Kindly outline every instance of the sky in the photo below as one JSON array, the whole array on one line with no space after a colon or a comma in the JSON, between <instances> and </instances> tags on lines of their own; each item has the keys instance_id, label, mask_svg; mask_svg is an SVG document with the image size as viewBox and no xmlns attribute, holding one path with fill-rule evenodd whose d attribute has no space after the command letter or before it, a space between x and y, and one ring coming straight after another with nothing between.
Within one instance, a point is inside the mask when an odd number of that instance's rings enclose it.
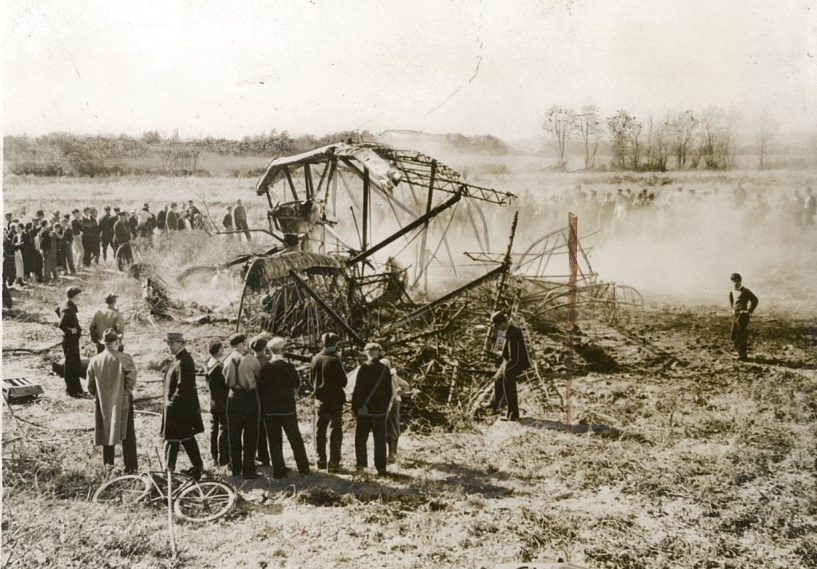
<instances>
[{"instance_id":1,"label":"sky","mask_svg":"<svg viewBox=\"0 0 817 569\"><path fill-rule=\"evenodd\" d=\"M122 2L115 0L6 0L2 8L2 88L4 134L38 135L50 132L140 135L149 129L186 138L208 136L239 138L276 130L298 135L364 129L377 133L389 129L492 134L511 140L539 135L544 113L553 104L572 106L595 103L606 116L624 108L640 118L663 116L666 112L717 106L736 109L748 119L769 111L781 129L793 132L817 131L817 2L806 0L413 0L331 0L194 0Z\"/></svg>"}]
</instances>

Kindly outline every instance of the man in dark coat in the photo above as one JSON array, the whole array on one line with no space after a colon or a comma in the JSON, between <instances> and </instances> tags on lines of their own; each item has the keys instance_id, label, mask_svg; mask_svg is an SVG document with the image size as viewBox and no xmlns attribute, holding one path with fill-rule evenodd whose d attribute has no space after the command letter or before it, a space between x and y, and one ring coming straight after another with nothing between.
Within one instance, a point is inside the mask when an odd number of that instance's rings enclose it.
<instances>
[{"instance_id":1,"label":"man in dark coat","mask_svg":"<svg viewBox=\"0 0 817 569\"><path fill-rule=\"evenodd\" d=\"M304 476L309 475L309 463L303 439L300 432L297 416L295 394L300 386L300 378L297 370L292 364L284 359L287 342L284 338L276 337L269 342L268 347L272 353L272 359L262 366L258 384L258 391L262 412L270 447L274 479L286 478L288 470L284 460L282 431L286 434L300 474Z\"/></svg>"},{"instance_id":2,"label":"man in dark coat","mask_svg":"<svg viewBox=\"0 0 817 569\"><path fill-rule=\"evenodd\" d=\"M368 360L359 368L352 398L352 412L356 419L355 444L356 464L358 471L367 467L367 445L369 433L372 433L374 441L374 463L379 475L386 475L387 455L386 435L388 410L392 397L392 384L390 370L380 361L381 347L376 343L368 343L364 349Z\"/></svg>"},{"instance_id":3,"label":"man in dark coat","mask_svg":"<svg viewBox=\"0 0 817 569\"><path fill-rule=\"evenodd\" d=\"M238 199L236 205L233 210L233 216L235 228L238 231L243 231L246 237L248 242L251 240L251 236L248 225L246 212L241 199ZM240 239L240 232L239 235L239 241Z\"/></svg>"},{"instance_id":4,"label":"man in dark coat","mask_svg":"<svg viewBox=\"0 0 817 569\"><path fill-rule=\"evenodd\" d=\"M167 212L165 221L166 225L168 231L176 231L178 228L179 214L177 210L178 206L175 202L171 203L170 210Z\"/></svg>"},{"instance_id":5,"label":"man in dark coat","mask_svg":"<svg viewBox=\"0 0 817 569\"><path fill-rule=\"evenodd\" d=\"M209 346L209 352L210 356L205 365L205 377L207 381L210 394L211 432L210 443L210 450L214 463L220 467L229 464L230 460L226 416L226 407L229 390L225 382L223 361L223 344L219 341L212 341Z\"/></svg>"},{"instance_id":6,"label":"man in dark coat","mask_svg":"<svg viewBox=\"0 0 817 569\"><path fill-rule=\"evenodd\" d=\"M111 206L105 206L104 208L105 214L99 219L99 227L101 242L101 253L103 260L107 261L107 250L110 245L112 248L113 236L113 226L116 221L116 217L111 214Z\"/></svg>"},{"instance_id":7,"label":"man in dark coat","mask_svg":"<svg viewBox=\"0 0 817 569\"><path fill-rule=\"evenodd\" d=\"M500 312L495 312L491 317L491 321L499 331L504 332L504 343L502 353L503 362L496 376L493 406L494 411L498 412L507 401L507 414L500 418L504 420L519 421L519 412L517 392L517 379L521 373L531 367L530 357L521 329L511 324L506 315Z\"/></svg>"},{"instance_id":8,"label":"man in dark coat","mask_svg":"<svg viewBox=\"0 0 817 569\"><path fill-rule=\"evenodd\" d=\"M65 263L64 270L72 275L76 275L76 269L74 261L73 242L74 242L72 224L70 220L70 216L67 213L64 217L63 226L64 227L62 239L63 243L63 254Z\"/></svg>"},{"instance_id":9,"label":"man in dark coat","mask_svg":"<svg viewBox=\"0 0 817 569\"><path fill-rule=\"evenodd\" d=\"M66 394L71 397L80 398L85 396L80 380L80 376L82 372L82 366L80 350L80 338L82 330L77 317L78 309L75 301L82 290L76 287L71 287L67 289L67 299L57 307L56 312L60 319L59 327L63 334L62 348L65 357L64 374L66 386Z\"/></svg>"},{"instance_id":10,"label":"man in dark coat","mask_svg":"<svg viewBox=\"0 0 817 569\"><path fill-rule=\"evenodd\" d=\"M233 230L234 232L234 225L233 220L232 207L228 206L225 214L222 220L222 224L225 231L228 235L228 239L233 239L234 237Z\"/></svg>"},{"instance_id":11,"label":"man in dark coat","mask_svg":"<svg viewBox=\"0 0 817 569\"><path fill-rule=\"evenodd\" d=\"M340 468L342 441L342 417L343 407L346 399L344 390L348 380L340 358L336 352L338 336L332 333L326 333L322 335L323 350L314 356L310 365L310 378L314 391L316 415L315 420L315 447L318 458L317 467L321 469L329 468L330 473ZM329 431L329 459L328 464L326 451L327 435L327 427Z\"/></svg>"},{"instance_id":12,"label":"man in dark coat","mask_svg":"<svg viewBox=\"0 0 817 569\"><path fill-rule=\"evenodd\" d=\"M43 283L49 283L52 279L56 281L58 277L57 268L57 250L53 235L51 231L47 220L41 221L41 229L39 233L40 248L43 261Z\"/></svg>"},{"instance_id":13,"label":"man in dark coat","mask_svg":"<svg viewBox=\"0 0 817 569\"><path fill-rule=\"evenodd\" d=\"M175 357L165 370L163 386L164 400L164 410L161 431L165 444L167 467L171 472L175 470L180 444L183 446L193 467L182 472L198 480L204 469L200 451L194 435L204 432L196 386L195 373L195 364L192 357L186 349L183 334L178 332L168 332L166 339L167 347Z\"/></svg>"},{"instance_id":14,"label":"man in dark coat","mask_svg":"<svg viewBox=\"0 0 817 569\"><path fill-rule=\"evenodd\" d=\"M750 314L753 313L759 302L758 298L747 288L742 285L742 279L741 275L737 273L733 273L729 279L733 282L734 290L729 292L729 302L734 314L731 331L731 338L737 352L737 356L740 361L746 361L748 358L748 326L750 319Z\"/></svg>"},{"instance_id":15,"label":"man in dark coat","mask_svg":"<svg viewBox=\"0 0 817 569\"><path fill-rule=\"evenodd\" d=\"M113 247L115 256L119 254L119 263L124 264L131 264L133 261L132 249L130 244L131 236L130 229L127 220L127 213L121 211L118 215L119 218L114 225ZM121 254L119 249L122 249Z\"/></svg>"}]
</instances>

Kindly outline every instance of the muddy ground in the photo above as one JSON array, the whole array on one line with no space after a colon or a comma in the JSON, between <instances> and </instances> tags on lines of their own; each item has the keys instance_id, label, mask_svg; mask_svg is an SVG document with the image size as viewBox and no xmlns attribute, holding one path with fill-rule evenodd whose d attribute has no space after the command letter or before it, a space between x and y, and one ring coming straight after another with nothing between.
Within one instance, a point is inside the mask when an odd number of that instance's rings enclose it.
<instances>
[{"instance_id":1,"label":"muddy ground","mask_svg":"<svg viewBox=\"0 0 817 569\"><path fill-rule=\"evenodd\" d=\"M593 568L752 568L817 566L817 318L812 307L799 313L760 309L752 323L751 362L735 361L728 340L728 308L648 300L643 322L620 330L595 321L581 321L584 373L574 381L574 425L565 425L560 398L521 386L522 422L508 423L482 417L453 433L440 428L421 434L410 429L402 436L400 457L388 478L352 473L274 479L267 468L257 482L232 479L242 499L230 517L208 525L178 524L178 559L171 559L163 509L106 509L87 500L99 483L117 473L102 470L100 449L93 447L93 401L67 398L62 379L49 373L52 361L60 358L59 346L35 355L18 349L45 349L59 341L54 309L69 282L65 277L57 286L32 285L14 293L15 309L3 313L3 377L27 377L43 386L45 393L36 401L3 408L3 567L492 567L498 564L563 560ZM125 343L139 369L136 424L141 468L156 468L159 431L160 366L168 354L161 339L171 327L191 338L190 350L201 364L208 339L230 333L228 324L144 324L129 320ZM86 327L105 290L118 289L127 316L139 306L139 284L104 264L71 280L86 291L80 298L81 322ZM301 428L313 461L309 399L299 401ZM344 441L344 466L354 466L350 419ZM203 407L209 399L203 378L198 379ZM552 378L563 396L565 376ZM198 436L200 447L207 449L207 435ZM211 468L213 477L227 473Z\"/></svg>"}]
</instances>

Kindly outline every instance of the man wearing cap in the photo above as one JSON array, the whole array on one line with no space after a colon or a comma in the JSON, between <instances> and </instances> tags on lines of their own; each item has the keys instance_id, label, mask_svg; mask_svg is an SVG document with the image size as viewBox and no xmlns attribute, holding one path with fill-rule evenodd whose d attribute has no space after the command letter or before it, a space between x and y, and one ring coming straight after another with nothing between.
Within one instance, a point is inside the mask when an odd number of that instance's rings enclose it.
<instances>
[{"instance_id":1,"label":"man wearing cap","mask_svg":"<svg viewBox=\"0 0 817 569\"><path fill-rule=\"evenodd\" d=\"M356 418L355 444L356 464L358 471L367 467L367 445L369 433L372 433L374 441L374 461L378 474L386 475L387 453L386 435L388 410L392 397L392 383L390 371L379 359L382 349L379 344L371 342L363 348L368 360L359 367L356 382L352 397L352 412Z\"/></svg>"},{"instance_id":2,"label":"man wearing cap","mask_svg":"<svg viewBox=\"0 0 817 569\"><path fill-rule=\"evenodd\" d=\"M230 337L231 354L224 361L225 382L230 391L228 395L226 409L231 470L233 476L243 475L245 479L256 479L260 476L256 473L255 458L258 441L259 402L257 396L257 377L260 370L260 364L254 355L250 354L245 335L237 333Z\"/></svg>"},{"instance_id":3,"label":"man wearing cap","mask_svg":"<svg viewBox=\"0 0 817 569\"><path fill-rule=\"evenodd\" d=\"M98 263L99 251L99 230L97 221L93 215L90 207L83 208L84 217L82 221L82 243L84 251L83 260L83 265L86 267L90 266L92 260L95 259Z\"/></svg>"},{"instance_id":4,"label":"man wearing cap","mask_svg":"<svg viewBox=\"0 0 817 569\"><path fill-rule=\"evenodd\" d=\"M183 334L178 332L168 332L166 339L167 347L175 357L165 370L163 386L164 400L164 411L161 432L166 444L165 450L168 469L174 472L180 444L183 446L193 467L182 472L198 480L204 469L203 463L195 435L204 432L195 380L195 364L192 357L186 349Z\"/></svg>"},{"instance_id":5,"label":"man wearing cap","mask_svg":"<svg viewBox=\"0 0 817 569\"><path fill-rule=\"evenodd\" d=\"M115 258L118 255L119 263L124 264L132 264L133 260L132 252L130 242L131 238L130 229L128 224L126 212L119 212L118 219L114 225L113 246Z\"/></svg>"},{"instance_id":6,"label":"man wearing cap","mask_svg":"<svg viewBox=\"0 0 817 569\"><path fill-rule=\"evenodd\" d=\"M338 336L332 333L324 333L321 338L324 349L313 357L310 366L310 378L314 391L316 415L315 420L315 446L318 459L317 465L319 469L327 469L331 472L340 469L342 442L342 412L346 400L344 390L348 380L340 358L336 352ZM329 432L329 459L328 464L326 451L327 435L327 428Z\"/></svg>"},{"instance_id":7,"label":"man wearing cap","mask_svg":"<svg viewBox=\"0 0 817 569\"><path fill-rule=\"evenodd\" d=\"M107 250L110 245L112 248L113 236L113 227L116 221L116 217L111 214L111 206L104 206L104 214L99 221L99 227L101 243L101 253L103 260L107 261Z\"/></svg>"},{"instance_id":8,"label":"man wearing cap","mask_svg":"<svg viewBox=\"0 0 817 569\"><path fill-rule=\"evenodd\" d=\"M261 413L260 400L259 398L258 444L257 449L257 459L261 466L269 467L271 464L270 460L271 450L269 443L265 424ZM269 362L269 358L266 353L267 345L267 340L262 335L258 335L250 341L250 349L259 363L256 376L256 386L260 376L261 370L265 364Z\"/></svg>"},{"instance_id":9,"label":"man wearing cap","mask_svg":"<svg viewBox=\"0 0 817 569\"><path fill-rule=\"evenodd\" d=\"M230 463L229 449L226 416L226 407L229 390L225 382L223 359L223 346L221 341L215 340L210 342L208 349L210 356L205 364L205 377L207 381L210 394L211 432L210 441L210 448L211 456L215 464L219 466L224 466Z\"/></svg>"},{"instance_id":10,"label":"man wearing cap","mask_svg":"<svg viewBox=\"0 0 817 569\"><path fill-rule=\"evenodd\" d=\"M504 332L504 342L502 352L503 363L497 373L495 381L494 400L492 406L495 412L499 411L506 402L508 407L506 416L500 417L504 420L519 421L519 412L516 381L519 375L531 366L529 353L527 349L523 334L521 329L511 324L505 314L501 312L494 312L491 317L491 322L499 331Z\"/></svg>"},{"instance_id":11,"label":"man wearing cap","mask_svg":"<svg viewBox=\"0 0 817 569\"><path fill-rule=\"evenodd\" d=\"M41 228L39 234L40 249L43 261L42 282L46 284L54 280L58 280L57 265L57 250L53 235L51 231L47 220L41 221Z\"/></svg>"},{"instance_id":12,"label":"man wearing cap","mask_svg":"<svg viewBox=\"0 0 817 569\"><path fill-rule=\"evenodd\" d=\"M272 353L272 359L262 366L258 386L258 393L272 457L273 475L276 479L286 478L288 470L284 462L282 430L285 433L291 447L299 473L304 476L309 474L309 463L303 439L300 432L297 416L295 394L300 386L300 377L294 365L284 359L287 342L284 338L276 337L269 342L268 346Z\"/></svg>"},{"instance_id":13,"label":"man wearing cap","mask_svg":"<svg viewBox=\"0 0 817 569\"><path fill-rule=\"evenodd\" d=\"M75 301L82 290L76 287L69 287L66 293L67 299L57 307L56 312L59 318L59 327L63 334L62 347L65 358L64 371L64 377L66 385L66 394L72 397L79 398L85 396L80 380L81 371L80 338L82 330L78 320L78 308Z\"/></svg>"},{"instance_id":14,"label":"man wearing cap","mask_svg":"<svg viewBox=\"0 0 817 569\"><path fill-rule=\"evenodd\" d=\"M756 308L759 302L758 298L747 288L742 285L742 279L741 275L737 273L733 273L730 278L733 284L734 290L730 291L729 296L730 306L734 314L731 331L731 338L734 344L737 354L737 358L741 361L746 361L748 358L748 326L750 320L750 316Z\"/></svg>"},{"instance_id":15,"label":"man wearing cap","mask_svg":"<svg viewBox=\"0 0 817 569\"><path fill-rule=\"evenodd\" d=\"M89 332L91 339L96 345L97 349L97 353L102 353L105 349L105 345L103 336L103 332L109 329L114 330L119 336L119 349L123 351L123 338L125 326L125 321L123 316L117 307L117 294L110 293L105 298L105 302L107 306L106 310L100 310L96 312L89 327Z\"/></svg>"},{"instance_id":16,"label":"man wearing cap","mask_svg":"<svg viewBox=\"0 0 817 569\"><path fill-rule=\"evenodd\" d=\"M106 348L90 360L87 373L89 393L95 398L95 445L103 447L103 465L114 465L115 445L121 444L126 474L136 473L138 469L137 447L135 434L133 400L133 391L136 381L137 372L131 356L122 352L117 330L108 329L103 332L102 339Z\"/></svg>"}]
</instances>

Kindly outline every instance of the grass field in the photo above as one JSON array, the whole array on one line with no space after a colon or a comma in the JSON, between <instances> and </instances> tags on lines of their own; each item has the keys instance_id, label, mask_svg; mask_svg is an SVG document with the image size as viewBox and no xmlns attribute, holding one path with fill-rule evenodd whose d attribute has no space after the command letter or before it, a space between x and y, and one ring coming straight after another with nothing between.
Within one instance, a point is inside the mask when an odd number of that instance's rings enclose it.
<instances>
[{"instance_id":1,"label":"grass field","mask_svg":"<svg viewBox=\"0 0 817 569\"><path fill-rule=\"evenodd\" d=\"M802 189L814 179L808 171L640 174L553 174L531 160L512 164L450 163L468 172L469 180L520 194L520 245L549 229L548 197L578 186L603 192L625 187L674 191L679 186L711 195L685 226L662 232L651 224L631 238L598 239L591 255L602 277L640 286L647 302L644 322L621 330L588 319L579 322L583 335L618 363L614 372L591 372L575 379L575 426L566 426L558 397L541 401L524 384L520 386L521 424L477 420L458 431L405 432L401 440L401 456L389 479L363 474L316 474L277 481L266 470L261 480L239 484L241 503L231 517L207 526L177 525L179 557L171 560L163 510L103 508L87 501L91 492L111 474L102 469L100 451L93 446L93 402L66 398L62 379L47 373L60 348L33 355L15 349L48 347L59 340L53 311L69 281L15 291L15 308L3 314L3 377L30 377L43 385L45 393L38 402L3 408L3 567L403 567L408 568L477 567L563 560L594 569L808 568L817 566L817 316L813 278L816 262L814 229L790 235L770 221L754 234L727 209L732 189L740 182L754 195L762 191L773 205L780 194ZM24 216L37 209L66 211L85 204L159 207L169 201L205 200L215 210L240 197L249 205L251 225L264 223L266 204L252 192L255 180L235 178L141 178L110 180L42 180L15 178L5 181L4 207ZM739 268L762 301L752 325L752 362L735 362L729 350L728 274ZM160 368L168 353L161 340L169 326L133 322L128 325L125 342L139 369L136 398L160 394ZM70 281L83 288L80 317L85 327L106 290L117 290L127 316L141 304L139 283L103 264ZM168 272L187 263L213 260L248 247L202 235L162 252ZM138 405L137 432L141 467L147 468L160 442L156 399ZM190 350L201 364L208 339L230 333L225 324L172 324L191 339ZM299 418L312 460L309 399L299 401ZM344 466L353 467L352 425L347 416L344 444ZM502 244L508 211L490 219ZM208 402L206 386L199 380L200 399ZM564 377L555 380L563 393Z\"/></svg>"}]
</instances>

